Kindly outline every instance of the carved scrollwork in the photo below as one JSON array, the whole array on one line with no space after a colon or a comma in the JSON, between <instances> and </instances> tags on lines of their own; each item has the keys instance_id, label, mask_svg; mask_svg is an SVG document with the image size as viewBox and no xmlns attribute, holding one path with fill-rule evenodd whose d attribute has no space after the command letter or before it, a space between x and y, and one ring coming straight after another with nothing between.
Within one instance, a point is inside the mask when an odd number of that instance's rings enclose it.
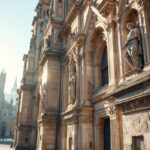
<instances>
[{"instance_id":1,"label":"carved scrollwork","mask_svg":"<svg viewBox=\"0 0 150 150\"><path fill-rule=\"evenodd\" d=\"M116 106L112 104L109 108L108 106L108 113L112 116L116 114Z\"/></svg>"},{"instance_id":2,"label":"carved scrollwork","mask_svg":"<svg viewBox=\"0 0 150 150\"><path fill-rule=\"evenodd\" d=\"M143 7L144 5L144 0L135 0L139 6Z\"/></svg>"}]
</instances>

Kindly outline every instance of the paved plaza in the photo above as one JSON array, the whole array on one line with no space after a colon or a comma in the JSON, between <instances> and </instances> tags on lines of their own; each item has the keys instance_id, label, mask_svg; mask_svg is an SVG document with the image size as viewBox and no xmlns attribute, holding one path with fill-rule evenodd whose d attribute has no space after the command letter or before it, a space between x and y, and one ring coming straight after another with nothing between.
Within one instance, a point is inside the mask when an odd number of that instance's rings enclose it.
<instances>
[{"instance_id":1,"label":"paved plaza","mask_svg":"<svg viewBox=\"0 0 150 150\"><path fill-rule=\"evenodd\" d=\"M10 145L0 144L0 150L12 150L14 149L10 148Z\"/></svg>"}]
</instances>

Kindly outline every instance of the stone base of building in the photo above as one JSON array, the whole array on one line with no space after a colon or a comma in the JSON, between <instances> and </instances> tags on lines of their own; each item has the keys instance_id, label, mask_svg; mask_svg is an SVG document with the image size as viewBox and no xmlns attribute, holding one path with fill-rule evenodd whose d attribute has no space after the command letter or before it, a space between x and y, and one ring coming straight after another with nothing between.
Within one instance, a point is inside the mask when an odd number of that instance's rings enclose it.
<instances>
[{"instance_id":1,"label":"stone base of building","mask_svg":"<svg viewBox=\"0 0 150 150\"><path fill-rule=\"evenodd\" d=\"M39 123L38 139L38 143L37 150L55 150L56 142L55 144L56 140L56 118L55 116L47 115L45 117L44 115L41 119L40 117L38 124Z\"/></svg>"},{"instance_id":2,"label":"stone base of building","mask_svg":"<svg viewBox=\"0 0 150 150\"><path fill-rule=\"evenodd\" d=\"M36 150L33 148L25 147L21 146L17 146L16 145L15 150Z\"/></svg>"}]
</instances>

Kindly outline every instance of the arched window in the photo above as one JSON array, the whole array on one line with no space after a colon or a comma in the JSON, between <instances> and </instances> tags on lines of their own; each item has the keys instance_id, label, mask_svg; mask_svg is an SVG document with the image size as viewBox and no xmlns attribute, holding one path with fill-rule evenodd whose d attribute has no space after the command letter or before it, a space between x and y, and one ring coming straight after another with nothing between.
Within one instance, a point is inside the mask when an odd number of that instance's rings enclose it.
<instances>
[{"instance_id":1,"label":"arched window","mask_svg":"<svg viewBox=\"0 0 150 150\"><path fill-rule=\"evenodd\" d=\"M108 75L108 67L107 54L107 48L105 48L103 54L102 59L102 63L101 70L102 82L101 80L102 86L103 86L107 84L108 84L109 80Z\"/></svg>"}]
</instances>

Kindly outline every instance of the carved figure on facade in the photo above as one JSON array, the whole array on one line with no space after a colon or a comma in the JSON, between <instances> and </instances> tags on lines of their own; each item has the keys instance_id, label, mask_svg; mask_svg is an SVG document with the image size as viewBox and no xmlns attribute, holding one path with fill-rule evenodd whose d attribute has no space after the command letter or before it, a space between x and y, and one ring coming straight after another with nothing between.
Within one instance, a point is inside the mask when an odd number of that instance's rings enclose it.
<instances>
[{"instance_id":1,"label":"carved figure on facade","mask_svg":"<svg viewBox=\"0 0 150 150\"><path fill-rule=\"evenodd\" d=\"M142 51L142 44L140 32L139 28L135 27L136 26L132 23L127 23L127 28L129 31L126 42L125 43L123 47L123 49L126 49L125 53L125 57L127 62L129 66L132 70L141 70L143 66L142 59L143 54Z\"/></svg>"},{"instance_id":2,"label":"carved figure on facade","mask_svg":"<svg viewBox=\"0 0 150 150\"><path fill-rule=\"evenodd\" d=\"M55 30L54 35L54 44L58 45L59 47L61 44L61 42L59 38L59 31Z\"/></svg>"},{"instance_id":3,"label":"carved figure on facade","mask_svg":"<svg viewBox=\"0 0 150 150\"><path fill-rule=\"evenodd\" d=\"M76 73L74 72L71 76L70 80L69 81L69 94L72 102L74 102L76 98Z\"/></svg>"},{"instance_id":4,"label":"carved figure on facade","mask_svg":"<svg viewBox=\"0 0 150 150\"><path fill-rule=\"evenodd\" d=\"M44 86L40 88L40 96L41 94L40 101L40 106L41 110L40 108L40 114L43 115L45 114L45 103L46 91L45 84Z\"/></svg>"},{"instance_id":5,"label":"carved figure on facade","mask_svg":"<svg viewBox=\"0 0 150 150\"><path fill-rule=\"evenodd\" d=\"M49 49L50 49L51 45L51 36L49 34L48 37L45 42L46 46L46 50Z\"/></svg>"}]
</instances>

